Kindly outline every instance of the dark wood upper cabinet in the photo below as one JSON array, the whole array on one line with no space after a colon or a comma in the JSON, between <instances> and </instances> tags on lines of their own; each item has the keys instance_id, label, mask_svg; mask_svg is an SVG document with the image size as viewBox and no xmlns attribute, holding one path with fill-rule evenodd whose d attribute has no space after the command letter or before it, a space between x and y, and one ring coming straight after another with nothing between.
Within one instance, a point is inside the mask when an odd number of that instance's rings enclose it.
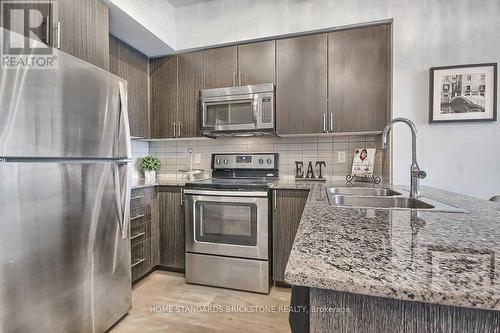
<instances>
[{"instance_id":1,"label":"dark wood upper cabinet","mask_svg":"<svg viewBox=\"0 0 500 333\"><path fill-rule=\"evenodd\" d=\"M160 265L166 268L184 270L185 266L185 228L182 201L182 187L159 187L158 191L159 203L160 248Z\"/></svg>"},{"instance_id":2,"label":"dark wood upper cabinet","mask_svg":"<svg viewBox=\"0 0 500 333\"><path fill-rule=\"evenodd\" d=\"M205 89L274 82L276 86L276 109L277 133L280 135L381 131L390 117L391 101L391 25L379 25L345 30L213 49L183 54L151 61L151 137L156 138L199 136L199 89Z\"/></svg>"},{"instance_id":3,"label":"dark wood upper cabinet","mask_svg":"<svg viewBox=\"0 0 500 333\"><path fill-rule=\"evenodd\" d=\"M18 3L14 4L16 8L22 7L39 10L43 18L43 21L40 27L32 28L32 31L39 37L41 41L72 55L106 70L109 70L109 24L108 7L100 0L59 0L50 2L50 9L42 3L38 3L34 1L21 4ZM9 5L6 0L0 0L3 5L7 11ZM7 14L6 19L5 26L10 26L9 18Z\"/></svg>"},{"instance_id":4,"label":"dark wood upper cabinet","mask_svg":"<svg viewBox=\"0 0 500 333\"><path fill-rule=\"evenodd\" d=\"M379 25L329 33L328 37L329 41L329 111L333 118L333 131L340 132L381 131L387 123L390 113L390 78L391 58L390 25Z\"/></svg>"},{"instance_id":5,"label":"dark wood upper cabinet","mask_svg":"<svg viewBox=\"0 0 500 333\"><path fill-rule=\"evenodd\" d=\"M273 194L275 202L273 213L273 280L281 284L285 284L285 270L293 244L300 220L309 194L309 190L275 190Z\"/></svg>"},{"instance_id":6,"label":"dark wood upper cabinet","mask_svg":"<svg viewBox=\"0 0 500 333\"><path fill-rule=\"evenodd\" d=\"M325 124L324 120L327 110L327 34L312 35L276 40L276 106L277 128L278 134L298 134L323 133Z\"/></svg>"},{"instance_id":7,"label":"dark wood upper cabinet","mask_svg":"<svg viewBox=\"0 0 500 333\"><path fill-rule=\"evenodd\" d=\"M151 99L151 138L169 138L174 137L175 132L174 127L177 121L177 64L178 56L168 56L170 57L159 58L151 60L150 65Z\"/></svg>"},{"instance_id":8,"label":"dark wood upper cabinet","mask_svg":"<svg viewBox=\"0 0 500 333\"><path fill-rule=\"evenodd\" d=\"M198 105L200 89L203 89L203 52L192 52L178 55L178 124L180 137L195 137L199 135L198 130L199 118Z\"/></svg>"},{"instance_id":9,"label":"dark wood upper cabinet","mask_svg":"<svg viewBox=\"0 0 500 333\"><path fill-rule=\"evenodd\" d=\"M205 89L227 87L237 85L237 46L230 46L221 48L211 49L203 51L203 67L204 87Z\"/></svg>"},{"instance_id":10,"label":"dark wood upper cabinet","mask_svg":"<svg viewBox=\"0 0 500 333\"><path fill-rule=\"evenodd\" d=\"M146 56L132 48L115 37L110 36L110 71L124 79L127 80L128 106L128 111L131 135L135 137L141 137L148 138L150 134L149 128L150 124L149 107L148 70L149 60Z\"/></svg>"},{"instance_id":11,"label":"dark wood upper cabinet","mask_svg":"<svg viewBox=\"0 0 500 333\"><path fill-rule=\"evenodd\" d=\"M119 74L120 66L120 51L122 42L117 38L114 37L110 35L109 38L109 71L114 74L120 76Z\"/></svg>"},{"instance_id":12,"label":"dark wood upper cabinet","mask_svg":"<svg viewBox=\"0 0 500 333\"><path fill-rule=\"evenodd\" d=\"M52 45L76 57L107 70L109 69L109 26L108 7L100 0L58 0L53 7L53 25Z\"/></svg>"},{"instance_id":13,"label":"dark wood upper cabinet","mask_svg":"<svg viewBox=\"0 0 500 333\"><path fill-rule=\"evenodd\" d=\"M246 85L266 83L275 82L275 40L241 45L238 46L238 82L242 85Z\"/></svg>"}]
</instances>

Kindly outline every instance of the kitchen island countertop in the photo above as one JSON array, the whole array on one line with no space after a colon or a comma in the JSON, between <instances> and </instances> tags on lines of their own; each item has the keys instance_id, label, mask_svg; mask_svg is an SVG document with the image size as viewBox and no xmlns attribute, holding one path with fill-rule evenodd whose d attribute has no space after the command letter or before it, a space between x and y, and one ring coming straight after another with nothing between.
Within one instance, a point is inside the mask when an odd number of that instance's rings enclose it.
<instances>
[{"instance_id":1,"label":"kitchen island countertop","mask_svg":"<svg viewBox=\"0 0 500 333\"><path fill-rule=\"evenodd\" d=\"M428 303L494 310L500 310L500 265L498 261L500 254L500 204L428 187L421 187L423 196L466 210L468 213L449 213L426 211L417 211L351 208L343 208L330 205L325 188L331 186L346 186L345 182L330 182L326 184L295 183L283 181L272 185L276 189L292 189L311 188L285 272L286 282L295 285L409 301L419 301ZM393 187L401 192L406 187ZM353 186L371 186L357 183Z\"/></svg>"}]
</instances>

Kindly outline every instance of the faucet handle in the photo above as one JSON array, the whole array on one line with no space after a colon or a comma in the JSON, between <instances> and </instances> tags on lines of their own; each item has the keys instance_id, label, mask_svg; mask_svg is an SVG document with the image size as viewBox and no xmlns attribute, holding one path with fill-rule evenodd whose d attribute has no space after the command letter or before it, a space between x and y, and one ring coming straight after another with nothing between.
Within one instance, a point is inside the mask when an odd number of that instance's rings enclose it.
<instances>
[{"instance_id":1,"label":"faucet handle","mask_svg":"<svg viewBox=\"0 0 500 333\"><path fill-rule=\"evenodd\" d=\"M420 179L425 179L427 177L427 173L424 171L420 170L419 172L418 170L417 177Z\"/></svg>"}]
</instances>

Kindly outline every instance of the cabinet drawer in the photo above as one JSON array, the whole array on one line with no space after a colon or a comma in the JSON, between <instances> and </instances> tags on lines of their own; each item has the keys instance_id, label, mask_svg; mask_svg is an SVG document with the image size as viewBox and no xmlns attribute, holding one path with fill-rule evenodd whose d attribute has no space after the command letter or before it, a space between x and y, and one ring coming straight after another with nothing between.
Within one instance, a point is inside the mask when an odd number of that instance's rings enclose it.
<instances>
[{"instance_id":1,"label":"cabinet drawer","mask_svg":"<svg viewBox=\"0 0 500 333\"><path fill-rule=\"evenodd\" d=\"M131 245L132 247L146 240L151 238L151 222L146 222L135 226L131 228L130 238L131 240Z\"/></svg>"},{"instance_id":2,"label":"cabinet drawer","mask_svg":"<svg viewBox=\"0 0 500 333\"><path fill-rule=\"evenodd\" d=\"M151 205L146 205L148 206L143 206L133 209L131 209L130 218L130 222L131 228L133 228L138 225L142 224L146 222L151 221Z\"/></svg>"},{"instance_id":3,"label":"cabinet drawer","mask_svg":"<svg viewBox=\"0 0 500 333\"><path fill-rule=\"evenodd\" d=\"M154 188L140 188L138 189L133 189L131 192L131 196L130 205L131 209L132 209L145 205L151 204L156 192Z\"/></svg>"},{"instance_id":4,"label":"cabinet drawer","mask_svg":"<svg viewBox=\"0 0 500 333\"><path fill-rule=\"evenodd\" d=\"M152 240L148 239L132 247L131 252L132 278L132 282L134 282L145 275L151 270L151 241Z\"/></svg>"}]
</instances>

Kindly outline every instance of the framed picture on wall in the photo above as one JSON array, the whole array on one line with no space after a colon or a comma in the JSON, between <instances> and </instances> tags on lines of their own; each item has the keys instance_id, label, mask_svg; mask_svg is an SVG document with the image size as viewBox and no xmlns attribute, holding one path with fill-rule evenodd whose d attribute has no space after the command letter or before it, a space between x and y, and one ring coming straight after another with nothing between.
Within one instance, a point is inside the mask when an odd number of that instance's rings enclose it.
<instances>
[{"instance_id":1,"label":"framed picture on wall","mask_svg":"<svg viewBox=\"0 0 500 333\"><path fill-rule=\"evenodd\" d=\"M497 121L497 63L485 63L483 64L478 64L438 67L434 67L430 69L430 104L429 123L454 122Z\"/></svg>"}]
</instances>

